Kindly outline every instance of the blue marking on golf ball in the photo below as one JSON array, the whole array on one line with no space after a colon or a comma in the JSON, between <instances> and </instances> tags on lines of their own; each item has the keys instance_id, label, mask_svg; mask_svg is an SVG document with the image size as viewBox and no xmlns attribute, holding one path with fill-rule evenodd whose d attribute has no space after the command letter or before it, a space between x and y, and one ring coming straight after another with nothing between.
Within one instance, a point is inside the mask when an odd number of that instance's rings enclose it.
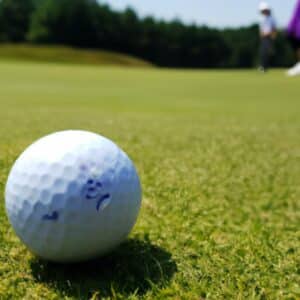
<instances>
[{"instance_id":1,"label":"blue marking on golf ball","mask_svg":"<svg viewBox=\"0 0 300 300\"><path fill-rule=\"evenodd\" d=\"M56 211L55 211L51 214L45 214L42 218L42 220L49 221L57 221L59 218L59 213Z\"/></svg>"},{"instance_id":2,"label":"blue marking on golf ball","mask_svg":"<svg viewBox=\"0 0 300 300\"><path fill-rule=\"evenodd\" d=\"M105 201L110 198L110 194L106 193L107 194L103 194L103 186L102 182L91 179L88 179L86 185L87 190L86 193L85 198L88 200L96 200L97 198L96 210L99 211L101 206L104 202Z\"/></svg>"}]
</instances>

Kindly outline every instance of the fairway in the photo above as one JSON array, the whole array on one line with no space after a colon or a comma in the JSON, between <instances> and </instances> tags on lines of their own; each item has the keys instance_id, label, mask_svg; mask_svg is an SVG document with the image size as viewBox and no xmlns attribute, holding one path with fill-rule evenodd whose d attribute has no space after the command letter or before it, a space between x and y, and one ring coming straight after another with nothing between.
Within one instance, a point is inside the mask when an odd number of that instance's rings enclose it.
<instances>
[{"instance_id":1,"label":"fairway","mask_svg":"<svg viewBox=\"0 0 300 300\"><path fill-rule=\"evenodd\" d=\"M250 71L198 71L86 66L9 62L1 61L0 66L0 247L0 299L209 299L300 299L300 111L299 78L287 79L282 71L273 71L265 75ZM143 203L138 222L128 240L110 255L99 260L77 265L57 265L40 261L28 252L12 231L5 214L3 193L8 173L13 163L24 148L43 135L64 129L82 129L97 132L112 139L129 154L137 167L143 186Z\"/></svg>"}]
</instances>

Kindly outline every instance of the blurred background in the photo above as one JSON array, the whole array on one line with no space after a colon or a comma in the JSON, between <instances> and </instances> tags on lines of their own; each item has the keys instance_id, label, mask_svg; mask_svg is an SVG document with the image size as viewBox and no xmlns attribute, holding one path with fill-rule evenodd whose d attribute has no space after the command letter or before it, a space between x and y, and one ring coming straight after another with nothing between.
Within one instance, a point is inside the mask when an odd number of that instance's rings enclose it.
<instances>
[{"instance_id":1,"label":"blurred background","mask_svg":"<svg viewBox=\"0 0 300 300\"><path fill-rule=\"evenodd\" d=\"M86 0L0 0L0 40L1 44L20 43L62 45L81 48L100 49L124 53L140 58L158 66L182 68L250 68L258 66L259 28L258 1L215 0L211 1L195 0L182 1L110 0L103 1ZM274 0L270 2L275 16L281 29L275 42L271 65L275 67L288 67L294 62L294 55L285 38L284 28L286 27L294 5L294 1L286 1ZM0 55L12 56L16 48L5 48L0 51Z\"/></svg>"}]
</instances>

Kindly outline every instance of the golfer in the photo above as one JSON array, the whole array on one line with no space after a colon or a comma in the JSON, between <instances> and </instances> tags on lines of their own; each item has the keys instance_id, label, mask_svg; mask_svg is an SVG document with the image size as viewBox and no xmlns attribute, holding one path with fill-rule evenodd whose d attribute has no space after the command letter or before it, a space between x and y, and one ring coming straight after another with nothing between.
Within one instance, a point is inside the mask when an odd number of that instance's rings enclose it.
<instances>
[{"instance_id":1,"label":"golfer","mask_svg":"<svg viewBox=\"0 0 300 300\"><path fill-rule=\"evenodd\" d=\"M290 22L287 30L288 38L292 46L296 53L297 58L297 62L295 66L288 70L287 75L290 76L295 76L300 75L300 0L298 0L292 18Z\"/></svg>"},{"instance_id":2,"label":"golfer","mask_svg":"<svg viewBox=\"0 0 300 300\"><path fill-rule=\"evenodd\" d=\"M260 24L260 36L261 40L260 59L260 69L262 72L266 72L269 67L270 57L272 53L273 47L273 40L275 39L277 31L276 27L276 23L275 20L272 15L271 8L268 3L264 2L261 2L259 6L259 10L262 16L262 18Z\"/></svg>"}]
</instances>

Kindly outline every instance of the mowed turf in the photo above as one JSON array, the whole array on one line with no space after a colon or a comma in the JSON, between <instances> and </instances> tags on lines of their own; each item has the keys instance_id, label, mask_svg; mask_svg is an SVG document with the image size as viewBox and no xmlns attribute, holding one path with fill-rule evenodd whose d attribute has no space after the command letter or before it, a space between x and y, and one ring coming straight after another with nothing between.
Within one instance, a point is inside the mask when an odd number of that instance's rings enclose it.
<instances>
[{"instance_id":1,"label":"mowed turf","mask_svg":"<svg viewBox=\"0 0 300 300\"><path fill-rule=\"evenodd\" d=\"M102 67L0 62L0 251L0 299L262 299L300 299L300 79L287 79L281 70L264 75L249 71L177 71L153 69L129 69ZM144 192L142 210L137 223L128 241L107 257L80 265L57 265L41 261L30 254L13 233L5 214L3 192L8 173L14 161L24 148L43 135L64 129L81 129L94 131L113 139L127 152L134 161L140 174Z\"/></svg>"},{"instance_id":2,"label":"mowed turf","mask_svg":"<svg viewBox=\"0 0 300 300\"><path fill-rule=\"evenodd\" d=\"M47 46L23 44L14 45L8 44L0 44L0 59L3 60L18 61L41 62L69 64L94 65L118 66L135 67L151 67L151 64L141 59L119 53L100 50L86 50L60 46Z\"/></svg>"}]
</instances>

